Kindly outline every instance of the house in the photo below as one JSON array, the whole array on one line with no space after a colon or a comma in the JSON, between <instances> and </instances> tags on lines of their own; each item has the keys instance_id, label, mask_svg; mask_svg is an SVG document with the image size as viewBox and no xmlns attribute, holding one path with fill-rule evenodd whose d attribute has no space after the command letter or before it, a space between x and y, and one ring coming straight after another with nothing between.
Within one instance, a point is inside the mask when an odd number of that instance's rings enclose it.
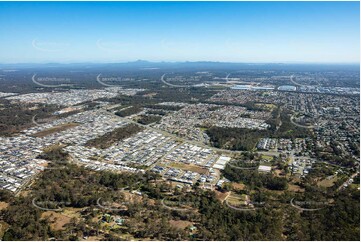
<instances>
[{"instance_id":1,"label":"house","mask_svg":"<svg viewBox=\"0 0 361 242\"><path fill-rule=\"evenodd\" d=\"M271 166L260 165L258 168L258 171L261 172L266 172L264 173L270 172L272 168L271 167Z\"/></svg>"}]
</instances>

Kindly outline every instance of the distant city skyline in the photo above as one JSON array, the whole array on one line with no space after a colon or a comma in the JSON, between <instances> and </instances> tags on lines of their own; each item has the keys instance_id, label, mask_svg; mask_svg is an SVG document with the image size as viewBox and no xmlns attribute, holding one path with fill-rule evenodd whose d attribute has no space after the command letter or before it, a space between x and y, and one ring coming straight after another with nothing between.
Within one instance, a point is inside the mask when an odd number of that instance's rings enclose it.
<instances>
[{"instance_id":1,"label":"distant city skyline","mask_svg":"<svg viewBox=\"0 0 361 242\"><path fill-rule=\"evenodd\" d=\"M135 61L140 59L154 62L165 61L207 61L261 63L360 63L360 2L152 2L0 2L0 63L33 63L122 62Z\"/></svg>"}]
</instances>

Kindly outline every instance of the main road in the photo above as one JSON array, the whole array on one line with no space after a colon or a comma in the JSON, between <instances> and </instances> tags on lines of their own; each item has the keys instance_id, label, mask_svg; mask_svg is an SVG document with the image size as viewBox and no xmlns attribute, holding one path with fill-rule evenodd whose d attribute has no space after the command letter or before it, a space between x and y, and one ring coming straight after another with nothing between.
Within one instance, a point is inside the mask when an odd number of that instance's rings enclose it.
<instances>
[{"instance_id":1,"label":"main road","mask_svg":"<svg viewBox=\"0 0 361 242\"><path fill-rule=\"evenodd\" d=\"M294 75L291 75L290 77L290 81L294 84L298 86L303 86L303 85L298 83L295 81L294 80Z\"/></svg>"}]
</instances>

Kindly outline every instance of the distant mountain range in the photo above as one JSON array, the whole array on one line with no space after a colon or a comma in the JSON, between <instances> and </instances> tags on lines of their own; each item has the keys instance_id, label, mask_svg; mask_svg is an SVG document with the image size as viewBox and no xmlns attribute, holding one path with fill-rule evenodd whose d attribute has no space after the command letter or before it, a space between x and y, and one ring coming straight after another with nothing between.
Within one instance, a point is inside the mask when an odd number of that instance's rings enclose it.
<instances>
[{"instance_id":1,"label":"distant mountain range","mask_svg":"<svg viewBox=\"0 0 361 242\"><path fill-rule=\"evenodd\" d=\"M209 70L220 69L227 69L231 70L240 69L261 69L284 70L305 70L303 69L312 70L351 70L355 71L359 70L360 66L359 64L324 64L314 63L316 64L308 63L247 63L225 62L203 61L198 61L190 62L192 61L178 62L154 62L143 60L137 60L137 61L118 63L94 63L90 62L78 63L29 63L7 64L0 64L0 69L13 68L84 68L106 68L135 69L169 69L205 69Z\"/></svg>"}]
</instances>

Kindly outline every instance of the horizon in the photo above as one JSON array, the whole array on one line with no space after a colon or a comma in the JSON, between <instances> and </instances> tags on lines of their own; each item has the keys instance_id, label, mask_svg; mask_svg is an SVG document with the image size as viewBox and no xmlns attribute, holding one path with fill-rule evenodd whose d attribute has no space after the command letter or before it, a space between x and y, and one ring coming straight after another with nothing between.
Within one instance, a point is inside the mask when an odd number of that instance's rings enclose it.
<instances>
[{"instance_id":1,"label":"horizon","mask_svg":"<svg viewBox=\"0 0 361 242\"><path fill-rule=\"evenodd\" d=\"M152 62L205 62L271 64L277 63L289 64L360 64L360 38L359 21L360 17L359 2L158 2L154 3L148 2L0 2L0 33L3 37L0 41L0 64L41 64L54 63L65 64L88 63L118 63L133 62L140 59Z\"/></svg>"},{"instance_id":2,"label":"horizon","mask_svg":"<svg viewBox=\"0 0 361 242\"><path fill-rule=\"evenodd\" d=\"M171 64L192 63L200 63L223 64L234 64L257 65L360 65L360 62L304 62L300 61L286 62L251 62L221 61L210 61L204 60L196 61L198 60L190 61L186 60L182 61L163 61L165 60L154 61L138 59L139 60L119 61L110 62L104 61L90 61L68 62L55 62L57 61L49 62L20 62L12 63L0 62L0 65L47 65L51 64L60 65L93 64L129 64L138 63L161 64Z\"/></svg>"}]
</instances>

